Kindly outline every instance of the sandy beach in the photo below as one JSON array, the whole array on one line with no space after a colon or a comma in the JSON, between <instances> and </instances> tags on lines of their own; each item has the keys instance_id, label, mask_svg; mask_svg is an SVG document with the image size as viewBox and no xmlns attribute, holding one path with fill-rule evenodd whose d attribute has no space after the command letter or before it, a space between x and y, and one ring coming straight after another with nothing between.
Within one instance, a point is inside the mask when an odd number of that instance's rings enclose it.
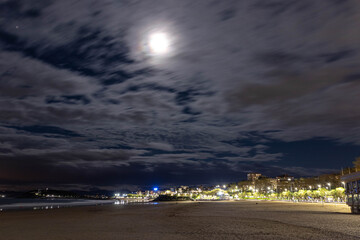
<instances>
[{"instance_id":1,"label":"sandy beach","mask_svg":"<svg viewBox=\"0 0 360 240\"><path fill-rule=\"evenodd\" d=\"M74 239L203 239L360 239L360 215L350 215L349 208L345 205L268 202L240 201L238 202L196 202L124 205L115 205L67 208L50 210L24 211L9 211L0 213L0 239L13 240L51 239L55 240Z\"/></svg>"}]
</instances>

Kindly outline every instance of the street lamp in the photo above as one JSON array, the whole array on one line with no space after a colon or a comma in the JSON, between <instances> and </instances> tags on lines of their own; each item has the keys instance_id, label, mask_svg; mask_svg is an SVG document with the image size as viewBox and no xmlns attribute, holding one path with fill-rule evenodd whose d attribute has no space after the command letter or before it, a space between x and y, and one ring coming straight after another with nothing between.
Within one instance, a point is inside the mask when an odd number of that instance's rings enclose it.
<instances>
[{"instance_id":1,"label":"street lamp","mask_svg":"<svg viewBox=\"0 0 360 240\"><path fill-rule=\"evenodd\" d=\"M309 186L310 191L312 188L312 186Z\"/></svg>"},{"instance_id":2,"label":"street lamp","mask_svg":"<svg viewBox=\"0 0 360 240\"><path fill-rule=\"evenodd\" d=\"M321 188L321 185L319 183L318 188Z\"/></svg>"},{"instance_id":3,"label":"street lamp","mask_svg":"<svg viewBox=\"0 0 360 240\"><path fill-rule=\"evenodd\" d=\"M327 183L328 187L329 185L329 190L331 190L331 183Z\"/></svg>"}]
</instances>

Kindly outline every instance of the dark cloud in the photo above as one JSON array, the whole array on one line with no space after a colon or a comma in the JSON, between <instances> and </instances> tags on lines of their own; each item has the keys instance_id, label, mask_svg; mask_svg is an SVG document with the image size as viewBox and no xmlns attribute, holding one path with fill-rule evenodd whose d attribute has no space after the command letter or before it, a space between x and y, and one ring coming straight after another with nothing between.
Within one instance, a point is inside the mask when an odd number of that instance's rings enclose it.
<instances>
[{"instance_id":1,"label":"dark cloud","mask_svg":"<svg viewBox=\"0 0 360 240\"><path fill-rule=\"evenodd\" d=\"M248 84L244 86L239 87L239 89L234 89L228 94L228 99L235 104L242 105L263 104L265 105L271 103L298 98L310 94L320 94L320 92L330 87L342 82L345 75L351 72L351 69L335 69L325 68L323 69L318 69L300 74L296 72L273 72L269 74L269 82Z\"/></svg>"},{"instance_id":2,"label":"dark cloud","mask_svg":"<svg viewBox=\"0 0 360 240\"><path fill-rule=\"evenodd\" d=\"M272 15L275 16L283 13L287 11L292 10L299 8L300 5L304 7L308 5L310 3L307 0L299 2L300 1L289 1L273 0L272 0L264 2L265 1L258 1L254 6L255 8L265 10L271 12Z\"/></svg>"},{"instance_id":3,"label":"dark cloud","mask_svg":"<svg viewBox=\"0 0 360 240\"><path fill-rule=\"evenodd\" d=\"M5 1L0 2L0 15L11 19L12 18L17 18L21 17L28 18L36 18L40 16L42 12L41 9L42 8L48 5L47 1L34 1L34 2L30 4L26 4L26 1L16 0L9 0Z\"/></svg>"},{"instance_id":4,"label":"dark cloud","mask_svg":"<svg viewBox=\"0 0 360 240\"><path fill-rule=\"evenodd\" d=\"M298 55L289 53L275 51L273 52L261 53L256 57L259 61L265 63L263 64L279 67L287 66L298 63L299 61L303 61L303 57Z\"/></svg>"},{"instance_id":5,"label":"dark cloud","mask_svg":"<svg viewBox=\"0 0 360 240\"><path fill-rule=\"evenodd\" d=\"M331 53L327 53L319 56L322 58L323 58L326 63L330 63L341 60L341 59L349 57L355 54L355 52L350 50L342 50L337 52Z\"/></svg>"},{"instance_id":6,"label":"dark cloud","mask_svg":"<svg viewBox=\"0 0 360 240\"><path fill-rule=\"evenodd\" d=\"M7 126L7 127L16 129L18 130L36 134L50 134L61 135L65 137L67 136L70 137L80 137L81 135L73 131L72 131L58 127L52 126L46 126L33 125L29 126Z\"/></svg>"},{"instance_id":7,"label":"dark cloud","mask_svg":"<svg viewBox=\"0 0 360 240\"><path fill-rule=\"evenodd\" d=\"M230 19L231 19L236 16L236 10L234 9L227 9L222 11L221 11L219 15L221 20L222 21L226 21Z\"/></svg>"},{"instance_id":8,"label":"dark cloud","mask_svg":"<svg viewBox=\"0 0 360 240\"><path fill-rule=\"evenodd\" d=\"M75 104L89 104L91 101L87 96L83 95L63 95L58 97L54 96L47 96L46 99L46 103L50 104L55 103Z\"/></svg>"}]
</instances>

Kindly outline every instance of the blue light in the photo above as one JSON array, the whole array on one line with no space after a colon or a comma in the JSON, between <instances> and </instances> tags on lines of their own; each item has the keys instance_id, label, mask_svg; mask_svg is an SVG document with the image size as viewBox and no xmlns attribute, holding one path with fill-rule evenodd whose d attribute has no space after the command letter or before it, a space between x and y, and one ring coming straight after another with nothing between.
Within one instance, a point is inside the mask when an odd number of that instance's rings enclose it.
<instances>
[{"instance_id":1,"label":"blue light","mask_svg":"<svg viewBox=\"0 0 360 240\"><path fill-rule=\"evenodd\" d=\"M158 188L156 187L153 188L154 191L158 191Z\"/></svg>"}]
</instances>

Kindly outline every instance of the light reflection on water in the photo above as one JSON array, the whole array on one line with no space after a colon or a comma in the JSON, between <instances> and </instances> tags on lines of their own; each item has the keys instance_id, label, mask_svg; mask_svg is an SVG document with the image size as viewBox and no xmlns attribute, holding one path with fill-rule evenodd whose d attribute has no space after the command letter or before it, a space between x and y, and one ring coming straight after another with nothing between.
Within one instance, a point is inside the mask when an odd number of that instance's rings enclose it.
<instances>
[{"instance_id":1,"label":"light reflection on water","mask_svg":"<svg viewBox=\"0 0 360 240\"><path fill-rule=\"evenodd\" d=\"M55 209L72 207L77 206L92 206L113 204L116 205L133 205L137 204L146 205L157 205L159 202L153 202L146 200L129 199L115 200L92 200L74 199L68 200L70 199L58 199L54 200L46 199L8 199L5 201L0 201L0 212L11 210L48 210Z\"/></svg>"},{"instance_id":2,"label":"light reflection on water","mask_svg":"<svg viewBox=\"0 0 360 240\"><path fill-rule=\"evenodd\" d=\"M112 200L100 200L78 199L15 199L17 198L12 199L1 199L0 204L0 212L11 210L49 210L54 209L71 207L78 206L90 206L103 205L112 204L115 202Z\"/></svg>"},{"instance_id":3,"label":"light reflection on water","mask_svg":"<svg viewBox=\"0 0 360 240\"><path fill-rule=\"evenodd\" d=\"M152 202L145 200L116 200L114 203L114 205L122 205L139 204L148 204L155 205L159 203L157 202Z\"/></svg>"},{"instance_id":4,"label":"light reflection on water","mask_svg":"<svg viewBox=\"0 0 360 240\"><path fill-rule=\"evenodd\" d=\"M60 208L60 205L56 205L58 206L48 206L42 207L44 206L40 207L33 207L33 210L43 210L54 209L58 208L56 209Z\"/></svg>"}]
</instances>

